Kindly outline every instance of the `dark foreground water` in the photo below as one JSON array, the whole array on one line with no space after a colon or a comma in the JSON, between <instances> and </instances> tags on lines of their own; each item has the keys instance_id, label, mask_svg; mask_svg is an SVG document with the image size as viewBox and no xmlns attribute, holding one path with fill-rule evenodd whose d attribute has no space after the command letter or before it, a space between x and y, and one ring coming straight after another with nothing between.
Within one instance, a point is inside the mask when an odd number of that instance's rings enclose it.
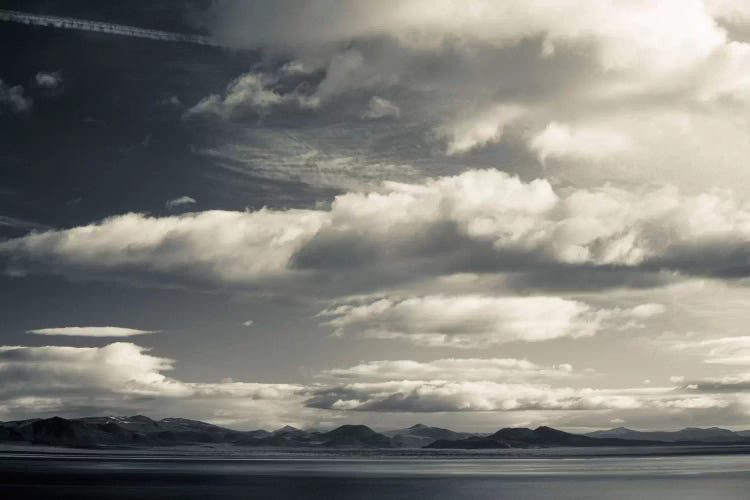
<instances>
[{"instance_id":1,"label":"dark foreground water","mask_svg":"<svg viewBox=\"0 0 750 500\"><path fill-rule=\"evenodd\" d=\"M398 452L385 455L374 453L270 453L212 449L147 452L85 452L69 450L31 450L0 448L0 499L274 499L386 499L390 500L453 499L638 499L681 500L750 499L750 449L735 449L728 454L716 449L696 449L694 454L665 450L596 450L597 457L578 450L543 450L452 453Z\"/></svg>"}]
</instances>

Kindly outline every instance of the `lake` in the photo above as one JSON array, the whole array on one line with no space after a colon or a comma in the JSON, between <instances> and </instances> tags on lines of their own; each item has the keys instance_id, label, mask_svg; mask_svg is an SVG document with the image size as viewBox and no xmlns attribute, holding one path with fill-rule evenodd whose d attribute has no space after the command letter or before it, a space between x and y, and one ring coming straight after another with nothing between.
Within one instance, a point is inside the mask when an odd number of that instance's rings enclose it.
<instances>
[{"instance_id":1,"label":"lake","mask_svg":"<svg viewBox=\"0 0 750 500\"><path fill-rule=\"evenodd\" d=\"M112 451L72 450L29 447L0 447L0 498L47 499L316 499L511 499L654 499L665 500L750 499L750 447L677 447L625 449L608 448L588 449L497 450L436 452L423 450L363 451L312 451L247 450L222 448Z\"/></svg>"}]
</instances>

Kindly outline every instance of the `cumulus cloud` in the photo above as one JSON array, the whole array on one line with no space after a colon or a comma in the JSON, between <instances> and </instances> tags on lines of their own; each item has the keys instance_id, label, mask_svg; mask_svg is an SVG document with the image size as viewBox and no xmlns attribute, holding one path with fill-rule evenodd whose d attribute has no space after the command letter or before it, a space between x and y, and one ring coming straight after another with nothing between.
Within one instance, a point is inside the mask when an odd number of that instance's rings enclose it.
<instances>
[{"instance_id":1,"label":"cumulus cloud","mask_svg":"<svg viewBox=\"0 0 750 500\"><path fill-rule=\"evenodd\" d=\"M337 335L356 333L363 336L385 339L405 339L421 345L471 348L517 341L535 342L565 337L576 338L595 335L607 325L626 322L636 317L643 318L661 312L658 307L640 306L640 309L620 310L595 309L582 302L554 297L495 297L475 295L460 296L430 296L399 299L382 299L363 304L347 304L323 311L320 315L332 317L326 324L334 328Z\"/></svg>"},{"instance_id":2,"label":"cumulus cloud","mask_svg":"<svg viewBox=\"0 0 750 500\"><path fill-rule=\"evenodd\" d=\"M58 396L66 392L87 395L105 394L183 396L189 394L190 390L185 385L162 374L162 371L173 369L173 360L147 354L147 349L134 344L117 342L100 348L84 348L57 346L29 347L21 346L0 346L0 369L4 382L0 394L5 397L12 395Z\"/></svg>"},{"instance_id":3,"label":"cumulus cloud","mask_svg":"<svg viewBox=\"0 0 750 500\"><path fill-rule=\"evenodd\" d=\"M551 366L542 366L524 359L504 358L448 358L424 362L409 360L382 360L365 362L349 367L322 371L321 376L342 379L371 380L442 380L465 381L479 380L490 381L526 381L543 378L558 379L573 376L573 367L569 364L563 363Z\"/></svg>"},{"instance_id":4,"label":"cumulus cloud","mask_svg":"<svg viewBox=\"0 0 750 500\"><path fill-rule=\"evenodd\" d=\"M585 162L605 162L617 170L624 154L643 169L640 175L650 178L660 168L664 180L674 176L668 165L679 165L682 178L702 183L704 175L684 173L685 164L702 173L707 150L722 158L733 175L742 166L749 124L731 111L726 117L726 100L748 105L750 43L733 37L727 25L745 22L747 9L735 2L666 0L658 3L584 0L564 0L551 5L545 1L509 2L408 0L392 6L345 1L332 6L322 2L300 7L295 1L280 1L271 7L232 1L215 2L209 21L216 38L231 45L248 46L290 58L288 67L305 68L304 92L278 86L280 101L300 105L308 98L308 108L318 108L343 93L358 93L361 100L395 86L419 105L410 108L409 116L430 139L436 132L445 142L444 152L451 156L490 146L499 141L509 125L531 130L528 147L541 158ZM660 115L684 115L694 147L685 149L685 135L664 122ZM513 102L525 110L522 124L517 116L491 111L501 102ZM624 112L632 114L632 127L613 127L611 116ZM269 63L266 78L277 82L285 76L287 66L276 67ZM208 108L224 110L223 96L209 97ZM712 122L731 124L721 134ZM712 129L722 144L705 134ZM591 177L580 173L583 184ZM612 180L612 171L601 176ZM360 100L357 110L368 104Z\"/></svg>"},{"instance_id":5,"label":"cumulus cloud","mask_svg":"<svg viewBox=\"0 0 750 500\"><path fill-rule=\"evenodd\" d=\"M490 143L499 141L503 134L504 128L516 120L524 114L524 110L520 106L501 104L457 119L450 123L444 124L436 129L437 134L447 141L446 154L453 155L467 152Z\"/></svg>"},{"instance_id":6,"label":"cumulus cloud","mask_svg":"<svg viewBox=\"0 0 750 500\"><path fill-rule=\"evenodd\" d=\"M167 209L171 210L187 205L195 204L197 201L193 198L189 196L184 195L174 199L168 200L165 204Z\"/></svg>"},{"instance_id":7,"label":"cumulus cloud","mask_svg":"<svg viewBox=\"0 0 750 500\"><path fill-rule=\"evenodd\" d=\"M45 89L57 89L62 83L62 74L58 71L53 72L38 72L35 76L35 82L38 87Z\"/></svg>"},{"instance_id":8,"label":"cumulus cloud","mask_svg":"<svg viewBox=\"0 0 750 500\"><path fill-rule=\"evenodd\" d=\"M436 380L431 381L401 380L382 382L358 382L317 389L307 401L307 405L316 408L355 411L388 412L475 412L498 411L565 411L675 409L679 410L724 407L730 404L726 398L714 397L702 394L694 395L675 392L670 388L603 389L556 387L545 384L514 384L480 381L459 382Z\"/></svg>"},{"instance_id":9,"label":"cumulus cloud","mask_svg":"<svg viewBox=\"0 0 750 500\"><path fill-rule=\"evenodd\" d=\"M24 89L21 85L9 86L0 79L0 106L9 110L13 113L22 113L30 110L32 106L33 100L24 94Z\"/></svg>"},{"instance_id":10,"label":"cumulus cloud","mask_svg":"<svg viewBox=\"0 0 750 500\"><path fill-rule=\"evenodd\" d=\"M386 99L377 96L373 96L368 103L367 109L363 112L362 117L369 119L378 119L388 117L394 117L398 118L400 115L400 109L397 105Z\"/></svg>"},{"instance_id":11,"label":"cumulus cloud","mask_svg":"<svg viewBox=\"0 0 750 500\"><path fill-rule=\"evenodd\" d=\"M472 170L453 177L430 179L420 184L385 182L378 191L345 193L336 197L328 210L207 211L160 218L137 214L114 216L95 224L62 230L42 232L0 242L0 253L11 259L13 268L85 275L132 275L139 272L182 282L198 281L228 285L254 284L280 277L303 276L308 272L353 268L366 272L365 263L396 271L411 261L413 269L432 274L479 270L483 272L542 272L554 268L580 273L588 269L629 269L644 272L677 271L687 274L738 277L750 275L746 240L750 232L750 208L727 192L717 191L687 196L672 187L630 192L610 186L556 192L544 178L526 182L497 170Z\"/></svg>"},{"instance_id":12,"label":"cumulus cloud","mask_svg":"<svg viewBox=\"0 0 750 500\"><path fill-rule=\"evenodd\" d=\"M334 6L323 3L307 5L302 8L295 2L277 2L272 8L228 0L216 3L211 17L215 35L226 43L247 46L285 47L310 52L310 46L322 48L377 38L392 38L402 47L440 54L456 40L459 46L506 48L527 40L543 40L541 56L552 58L561 46L588 54L605 73L617 73L620 88L642 89L644 85L663 88L702 71L704 64L727 59L727 54L746 44L730 40L724 27L716 21L746 19L745 10L734 3L671 0L659 2L584 1L566 0L551 5L543 0L522 2L440 1L410 0L384 8L378 4L364 4L355 1L339 2ZM720 63L729 72L709 79L739 78L742 72L737 65Z\"/></svg>"},{"instance_id":13,"label":"cumulus cloud","mask_svg":"<svg viewBox=\"0 0 750 500\"><path fill-rule=\"evenodd\" d=\"M0 414L10 409L17 415L21 414L38 416L44 414L92 412L135 411L163 414L186 412L214 420L227 419L230 413L235 422L271 423L283 421L301 407L303 386L291 384L269 384L238 382L208 383L184 382L163 374L174 367L174 360L149 354L148 349L131 343L118 342L101 347L78 347L56 346L31 347L23 346L0 346L0 376L3 382L0 392ZM304 412L297 417L305 418Z\"/></svg>"},{"instance_id":14,"label":"cumulus cloud","mask_svg":"<svg viewBox=\"0 0 750 500\"><path fill-rule=\"evenodd\" d=\"M531 149L537 153L539 159L543 162L548 158L597 159L629 150L631 144L628 137L618 133L604 130L572 128L568 125L554 122L550 122L546 128L532 138L530 142Z\"/></svg>"},{"instance_id":15,"label":"cumulus cloud","mask_svg":"<svg viewBox=\"0 0 750 500\"><path fill-rule=\"evenodd\" d=\"M557 2L553 5L541 0L537 1L502 3L410 0L383 8L377 4L364 4L354 1L338 3L334 6L324 3L307 5L301 9L296 2L277 2L271 7L229 1L219 2L215 9L215 34L226 42L247 45L270 44L323 44L382 34L392 35L406 43L426 47L438 47L449 37L501 45L513 44L522 39L542 36L554 43L593 42L602 65L606 68L639 65L681 67L707 55L724 41L724 33L715 23L701 2L672 0L654 5L648 2L632 4L615 1ZM248 20L253 20L254 30L245 30ZM579 14L571 17L572 10Z\"/></svg>"},{"instance_id":16,"label":"cumulus cloud","mask_svg":"<svg viewBox=\"0 0 750 500\"><path fill-rule=\"evenodd\" d=\"M100 327L92 326L86 327L67 327L45 328L28 330L27 333L39 335L52 336L71 336L94 337L127 337L148 334L157 333L157 330L146 330L109 326L102 326Z\"/></svg>"},{"instance_id":17,"label":"cumulus cloud","mask_svg":"<svg viewBox=\"0 0 750 500\"><path fill-rule=\"evenodd\" d=\"M128 214L107 219L98 224L76 228L66 232L47 232L30 235L30 240L11 240L39 257L47 265L105 273L129 270L168 276L180 274L203 281L225 283L246 283L264 277L272 277L289 271L288 263L297 249L317 232L325 219L324 214L312 211L271 211L266 209L255 212L239 212L211 211L159 218L136 214Z\"/></svg>"},{"instance_id":18,"label":"cumulus cloud","mask_svg":"<svg viewBox=\"0 0 750 500\"><path fill-rule=\"evenodd\" d=\"M610 411L631 415L639 411L670 411L670 418L679 415L732 408L747 409L749 403L733 392L671 387L599 389L558 386L535 379L551 380L571 375L572 369L568 364L546 367L516 359L441 359L430 362L416 362L407 360L370 362L345 369L322 371L320 381L335 381L301 384L238 382L228 379L218 382L186 382L164 374L174 367L174 360L150 354L146 348L130 343L117 342L103 347L29 346L0 346L0 416L74 415L100 413L144 412L153 415L181 414L245 428L292 422L302 425L341 418L348 411L381 413L446 412L505 412L534 411L549 414L572 411L589 415ZM456 380L445 380L454 374ZM435 376L438 371L447 376Z\"/></svg>"},{"instance_id":19,"label":"cumulus cloud","mask_svg":"<svg viewBox=\"0 0 750 500\"><path fill-rule=\"evenodd\" d=\"M309 99L305 96L294 91L286 93L281 93L274 89L274 84L278 83L278 78L267 74L249 72L238 77L228 84L223 95L213 94L205 97L185 112L184 117L188 118L198 116L213 116L225 119L242 116L249 113L260 115L268 114L272 108L285 104L298 106L304 108L313 108L317 106L317 102Z\"/></svg>"}]
</instances>

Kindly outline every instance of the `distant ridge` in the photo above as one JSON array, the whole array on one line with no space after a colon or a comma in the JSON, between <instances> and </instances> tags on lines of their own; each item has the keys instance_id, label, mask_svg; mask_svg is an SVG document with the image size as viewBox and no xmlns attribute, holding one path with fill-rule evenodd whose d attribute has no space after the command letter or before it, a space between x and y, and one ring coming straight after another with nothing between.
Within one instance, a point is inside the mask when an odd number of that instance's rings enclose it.
<instances>
[{"instance_id":1,"label":"distant ridge","mask_svg":"<svg viewBox=\"0 0 750 500\"><path fill-rule=\"evenodd\" d=\"M744 431L736 432L718 427L702 428L689 427L676 431L638 431L623 427L618 427L613 429L597 431L585 434L590 437L601 438L623 438L633 440L653 440L669 442L708 442L712 443L731 442L741 441L750 436L750 431Z\"/></svg>"},{"instance_id":2,"label":"distant ridge","mask_svg":"<svg viewBox=\"0 0 750 500\"><path fill-rule=\"evenodd\" d=\"M629 446L664 445L664 442L656 441L641 441L616 438L597 438L569 433L548 427L542 426L535 429L523 428L504 428L491 435L483 437L478 436L456 440L438 440L427 446L428 448L473 449L506 448L560 447Z\"/></svg>"},{"instance_id":3,"label":"distant ridge","mask_svg":"<svg viewBox=\"0 0 750 500\"><path fill-rule=\"evenodd\" d=\"M750 436L720 428L689 428L673 432L642 432L622 427L583 435L569 433L545 426L534 428L503 428L490 435L465 433L419 424L407 428L380 433L364 425L346 424L329 431L302 430L288 425L271 432L265 430L239 431L204 422L181 418L167 418L155 420L143 415L129 416L110 416L69 419L58 417L5 422L0 422L0 443L25 443L55 446L92 448L129 448L186 445L218 444L240 446L279 448L429 448L469 449L620 446L650 446L684 444L710 444L715 445L750 444Z\"/></svg>"}]
</instances>

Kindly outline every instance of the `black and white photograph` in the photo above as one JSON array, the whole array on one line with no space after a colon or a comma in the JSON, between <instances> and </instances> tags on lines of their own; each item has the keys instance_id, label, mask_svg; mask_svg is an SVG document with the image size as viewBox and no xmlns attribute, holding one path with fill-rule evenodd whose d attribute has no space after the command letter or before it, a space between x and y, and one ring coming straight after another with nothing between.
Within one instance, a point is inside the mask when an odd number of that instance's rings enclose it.
<instances>
[{"instance_id":1,"label":"black and white photograph","mask_svg":"<svg viewBox=\"0 0 750 500\"><path fill-rule=\"evenodd\" d=\"M0 499L518 500L750 500L750 0L0 0Z\"/></svg>"}]
</instances>

